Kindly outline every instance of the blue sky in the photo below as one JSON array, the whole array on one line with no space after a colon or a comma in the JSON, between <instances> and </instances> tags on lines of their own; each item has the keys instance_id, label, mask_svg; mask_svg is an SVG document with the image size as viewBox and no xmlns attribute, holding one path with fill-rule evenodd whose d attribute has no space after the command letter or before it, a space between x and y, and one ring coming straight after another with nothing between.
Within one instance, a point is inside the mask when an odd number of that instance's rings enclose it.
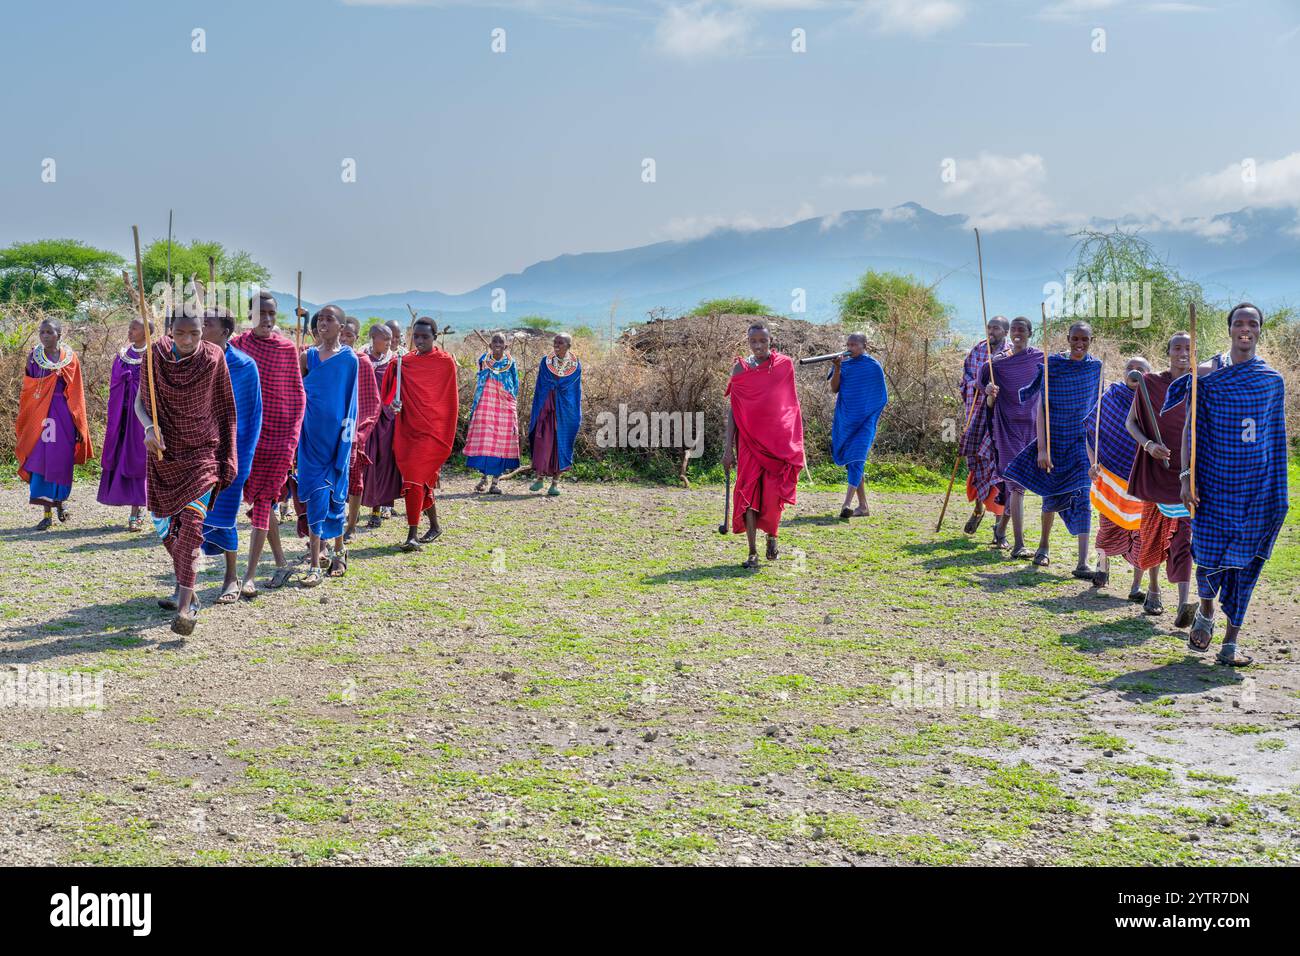
<instances>
[{"instance_id":1,"label":"blue sky","mask_svg":"<svg viewBox=\"0 0 1300 956\"><path fill-rule=\"evenodd\" d=\"M693 236L721 226L752 228L913 200L942 212L966 212L987 230L1129 215L1170 228L1211 229L1204 217L1250 205L1300 207L1300 1L1208 0L1185 3L1097 0L701 0L678 2L332 0L104 2L8 3L0 47L5 146L0 152L0 241L67 235L126 252L133 222L148 236L165 236L168 208L175 208L178 237L218 238L268 264L280 289L300 267L312 301L413 288L459 292L547 257ZM491 51L493 29L505 30L505 53ZM57 162L55 183L40 180L46 158ZM192 52L193 30L205 30L206 53ZM641 181L645 158L655 160L656 182ZM345 159L356 162L356 182L340 179ZM795 29L806 34L806 53L790 49ZM1105 30L1105 52L1094 52L1097 28ZM945 159L957 178L942 180Z\"/></svg>"}]
</instances>

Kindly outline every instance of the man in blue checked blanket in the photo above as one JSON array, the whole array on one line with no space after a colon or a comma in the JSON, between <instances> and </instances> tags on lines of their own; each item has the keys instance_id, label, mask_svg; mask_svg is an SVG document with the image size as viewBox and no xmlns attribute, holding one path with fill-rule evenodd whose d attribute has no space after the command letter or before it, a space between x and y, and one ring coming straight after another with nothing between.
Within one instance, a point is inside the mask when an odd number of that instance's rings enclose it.
<instances>
[{"instance_id":1,"label":"man in blue checked blanket","mask_svg":"<svg viewBox=\"0 0 1300 956\"><path fill-rule=\"evenodd\" d=\"M1228 621L1216 662L1231 666L1248 666L1254 659L1238 651L1239 635L1254 588L1285 519L1288 508L1285 388L1281 375L1255 355L1264 317L1259 307L1243 302L1229 311L1230 362L1216 367L1209 363L1198 367L1194 463L1191 457L1191 413L1184 431L1182 461L1192 465L1180 473L1182 501L1192 512L1192 552L1197 568L1197 588L1200 601L1189 636L1189 647L1205 653L1213 642L1216 597ZM1189 399L1191 379L1189 374L1171 384L1164 405L1165 410ZM1195 468L1195 489L1190 478Z\"/></svg>"},{"instance_id":2,"label":"man in blue checked blanket","mask_svg":"<svg viewBox=\"0 0 1300 956\"><path fill-rule=\"evenodd\" d=\"M1041 365L1035 379L1019 391L1019 402L1037 401L1046 405L1049 415L1038 414L1037 439L1024 448L1004 471L1004 477L1042 497L1041 541L1031 563L1039 567L1050 564L1049 542L1055 516L1058 512L1069 533L1078 539L1078 562L1072 576L1092 582L1094 574L1088 563L1091 508L1090 494L1092 461L1090 443L1093 420L1100 389L1102 362L1089 354L1093 336L1090 324L1076 321L1068 331L1069 353L1047 356L1048 381L1046 390ZM1046 426L1050 416L1050 444Z\"/></svg>"}]
</instances>

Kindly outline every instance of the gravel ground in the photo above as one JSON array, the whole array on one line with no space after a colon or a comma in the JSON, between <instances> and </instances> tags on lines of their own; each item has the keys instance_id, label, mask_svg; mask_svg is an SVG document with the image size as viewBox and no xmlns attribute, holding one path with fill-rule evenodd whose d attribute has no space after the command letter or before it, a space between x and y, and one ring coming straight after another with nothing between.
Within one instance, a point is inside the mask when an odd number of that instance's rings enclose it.
<instances>
[{"instance_id":1,"label":"gravel ground","mask_svg":"<svg viewBox=\"0 0 1300 956\"><path fill-rule=\"evenodd\" d=\"M1124 600L1125 581L1099 593L1069 577L1073 543L1060 535L1052 568L1034 571L987 548L987 527L967 539L958 514L933 535L940 495L872 494L873 517L837 523L838 489L805 489L782 534L783 556L754 574L740 569L744 544L717 534L721 491L569 483L559 499L530 495L518 480L500 498L471 495L472 478L454 477L442 502L444 537L420 554L399 554L400 521L358 537L347 576L312 591L291 587L233 607L214 607L221 569L210 565L199 582L206 606L193 637L178 642L154 600L171 590L168 557L150 534L125 532L125 511L95 505L92 484L75 488L71 522L39 535L22 486L0 486L0 676L103 675L102 707L5 707L0 714L0 863L357 865L362 864L1188 864L1300 862L1300 647L1300 532L1289 522L1252 607L1244 645L1259 666L1236 673L1188 652L1183 634Z\"/></svg>"}]
</instances>

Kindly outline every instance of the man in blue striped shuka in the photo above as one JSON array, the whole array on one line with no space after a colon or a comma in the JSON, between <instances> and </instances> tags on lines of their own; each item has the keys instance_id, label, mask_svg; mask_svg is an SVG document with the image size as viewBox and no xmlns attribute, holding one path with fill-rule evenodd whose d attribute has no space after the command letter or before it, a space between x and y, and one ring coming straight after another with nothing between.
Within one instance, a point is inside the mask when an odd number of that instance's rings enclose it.
<instances>
[{"instance_id":1,"label":"man in blue striped shuka","mask_svg":"<svg viewBox=\"0 0 1300 956\"><path fill-rule=\"evenodd\" d=\"M1191 489L1190 468L1180 474L1182 502L1192 511L1192 553L1197 566L1197 585L1200 601L1189 637L1189 647L1198 652L1207 651L1213 640L1215 598L1219 600L1228 623L1216 662L1232 666L1248 666L1254 659L1238 652L1238 639L1253 590L1285 519L1288 508L1285 388L1281 375L1255 355L1263 320L1262 310L1244 302L1229 311L1230 364L1200 365L1196 406L1195 491ZM1164 411L1189 399L1191 379L1189 374L1171 384L1164 405ZM1190 462L1191 414L1183 438L1183 462Z\"/></svg>"},{"instance_id":2,"label":"man in blue striped shuka","mask_svg":"<svg viewBox=\"0 0 1300 956\"><path fill-rule=\"evenodd\" d=\"M1043 497L1040 545L1031 562L1038 567L1050 564L1049 542L1055 514L1059 512L1069 533L1078 538L1078 563L1072 576L1091 581L1094 573L1087 563L1091 522L1091 461L1089 438L1092 423L1087 413L1097 407L1103 363L1088 354L1093 336L1090 324L1076 321L1068 330L1069 354L1049 355L1047 403L1050 414L1050 450L1045 427L1047 417L1040 413L1037 423L1037 439L1026 446L1004 471L1004 477ZM1019 391L1020 403L1043 400L1036 397L1044 393L1042 366L1033 381Z\"/></svg>"},{"instance_id":3,"label":"man in blue striped shuka","mask_svg":"<svg viewBox=\"0 0 1300 956\"><path fill-rule=\"evenodd\" d=\"M847 491L839 516L841 522L870 514L865 491L865 466L874 441L880 416L888 401L887 385L882 367L876 359L865 353L866 337L861 331L848 334L846 345L847 357L837 357L828 375L831 391L837 395L832 428L832 458L835 463L846 468ZM851 510L849 506L856 493L859 508Z\"/></svg>"}]
</instances>

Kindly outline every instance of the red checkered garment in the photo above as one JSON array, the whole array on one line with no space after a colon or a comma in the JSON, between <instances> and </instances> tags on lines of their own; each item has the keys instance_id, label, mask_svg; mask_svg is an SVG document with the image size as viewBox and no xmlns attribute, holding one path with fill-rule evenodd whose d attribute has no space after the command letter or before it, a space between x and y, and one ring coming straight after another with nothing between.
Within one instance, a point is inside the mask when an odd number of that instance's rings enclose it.
<instances>
[{"instance_id":1,"label":"red checkered garment","mask_svg":"<svg viewBox=\"0 0 1300 956\"><path fill-rule=\"evenodd\" d=\"M468 429L463 454L467 457L478 456L518 460L520 453L518 427L517 402L497 380L489 377L484 384L483 392L475 409Z\"/></svg>"},{"instance_id":2,"label":"red checkered garment","mask_svg":"<svg viewBox=\"0 0 1300 956\"><path fill-rule=\"evenodd\" d=\"M157 422L165 447L162 459L148 455L146 489L148 510L159 517L172 517L215 486L219 492L233 480L237 472L236 409L223 349L203 341L194 352L178 361L173 359L173 340L165 335L155 343L152 366L157 403ZM146 368L141 388L148 388L150 374ZM152 405L146 393L146 409Z\"/></svg>"},{"instance_id":3,"label":"red checkered garment","mask_svg":"<svg viewBox=\"0 0 1300 956\"><path fill-rule=\"evenodd\" d=\"M263 412L262 427L251 470L243 490L243 500L253 506L250 516L253 528L266 529L271 506L278 499L287 477L297 448L306 401L297 349L290 339L277 333L263 339L248 331L232 337L230 344L252 357L257 364L262 392Z\"/></svg>"}]
</instances>

